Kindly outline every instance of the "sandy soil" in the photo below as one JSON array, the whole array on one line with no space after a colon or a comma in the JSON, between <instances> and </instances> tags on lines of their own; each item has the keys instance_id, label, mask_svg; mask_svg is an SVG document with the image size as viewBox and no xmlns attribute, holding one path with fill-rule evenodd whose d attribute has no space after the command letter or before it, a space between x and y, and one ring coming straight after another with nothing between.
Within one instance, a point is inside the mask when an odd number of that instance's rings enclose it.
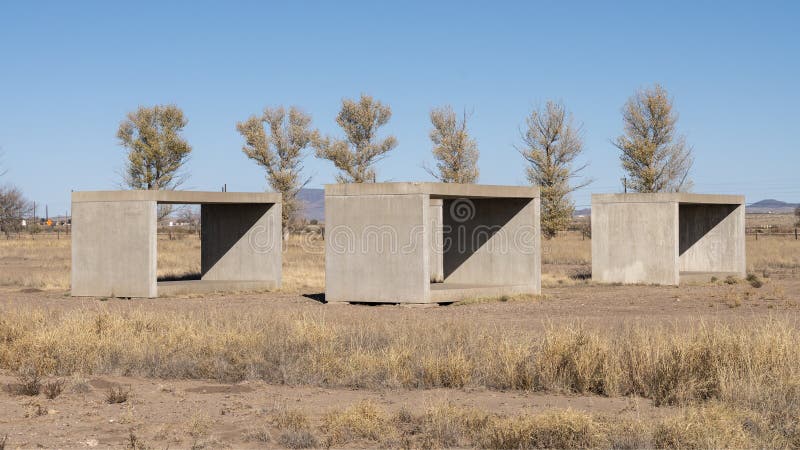
<instances>
[{"instance_id":1,"label":"sandy soil","mask_svg":"<svg viewBox=\"0 0 800 450\"><path fill-rule=\"evenodd\" d=\"M157 448L185 448L201 443L210 447L258 448L277 445L274 438L280 432L269 423L272 411L288 408L303 410L316 425L325 412L369 399L388 412L395 412L402 407L417 412L432 404L445 402L507 414L534 413L555 408L573 408L595 413L647 418L663 417L676 412L674 408L654 408L648 400L633 398L612 398L478 390L401 390L383 391L274 386L252 381L233 385L223 385L205 381L162 380L115 377L97 377L88 380L89 392L77 393L69 389L55 400L47 400L44 396L32 397L13 395L6 391L0 393L0 433L7 433L11 448L91 448L122 447L129 444L131 431L142 441ZM105 400L107 389L114 384L119 384L130 390L131 398L123 404L108 404ZM253 429L266 428L273 438L271 443L255 442L249 435ZM0 377L0 383L7 385L16 382L12 377Z\"/></svg>"}]
</instances>

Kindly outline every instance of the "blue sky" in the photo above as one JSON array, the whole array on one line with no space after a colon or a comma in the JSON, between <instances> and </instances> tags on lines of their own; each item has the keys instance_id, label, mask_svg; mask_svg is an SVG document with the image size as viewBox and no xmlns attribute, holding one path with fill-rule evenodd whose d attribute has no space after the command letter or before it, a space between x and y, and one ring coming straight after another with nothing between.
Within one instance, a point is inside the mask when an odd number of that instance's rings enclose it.
<instances>
[{"instance_id":1,"label":"blue sky","mask_svg":"<svg viewBox=\"0 0 800 450\"><path fill-rule=\"evenodd\" d=\"M114 137L120 120L139 105L174 103L182 107L189 121L184 133L194 149L186 168L188 189L217 190L226 182L230 191L264 190L263 172L243 155L235 123L269 105L298 105L313 116L314 125L327 134L342 135L334 121L342 98L368 93L393 107L393 118L383 131L397 136L400 145L377 166L379 181L431 180L421 165L430 160L429 108L447 103L473 111L470 127L480 149L481 184L525 184L525 163L513 146L519 143L519 129L530 109L549 99L562 100L584 129L586 174L596 181L574 195L578 206L589 204L589 192L619 192L622 174L617 151L609 142L622 131L620 108L635 89L658 82L668 89L680 114L679 127L695 150L695 192L746 194L749 202L766 198L800 202L798 129L800 125L800 2L500 2L75 2L1 2L0 6L0 145L8 173L1 181L17 184L32 201L49 205L51 216L69 209L69 190L115 189L125 154ZM314 188L334 181L335 170L329 162L316 159L309 150L304 169Z\"/></svg>"}]
</instances>

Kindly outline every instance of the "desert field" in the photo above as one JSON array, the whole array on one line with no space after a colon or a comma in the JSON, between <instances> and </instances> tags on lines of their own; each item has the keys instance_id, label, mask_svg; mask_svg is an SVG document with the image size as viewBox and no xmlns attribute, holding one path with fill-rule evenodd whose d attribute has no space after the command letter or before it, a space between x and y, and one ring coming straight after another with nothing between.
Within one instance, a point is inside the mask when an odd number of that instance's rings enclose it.
<instances>
[{"instance_id":1,"label":"desert field","mask_svg":"<svg viewBox=\"0 0 800 450\"><path fill-rule=\"evenodd\" d=\"M543 242L543 295L476 299L439 307L324 305L324 257L321 243L310 236L292 236L284 251L284 287L278 292L249 292L150 299L73 298L69 297L70 241L62 235L0 241L0 448L58 447L63 448L310 448L314 447L491 448L686 448L755 447L798 448L800 440L800 242L786 237L747 237L748 278L676 287L600 285L591 282L591 242L576 233ZM159 277L181 276L199 272L199 241L195 235L159 239Z\"/></svg>"}]
</instances>

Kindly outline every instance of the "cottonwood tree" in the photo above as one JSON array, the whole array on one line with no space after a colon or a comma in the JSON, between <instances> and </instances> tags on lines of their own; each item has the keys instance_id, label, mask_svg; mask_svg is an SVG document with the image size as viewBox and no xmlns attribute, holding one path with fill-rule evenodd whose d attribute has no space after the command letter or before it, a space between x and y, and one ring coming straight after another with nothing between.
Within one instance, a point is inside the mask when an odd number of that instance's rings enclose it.
<instances>
[{"instance_id":1,"label":"cottonwood tree","mask_svg":"<svg viewBox=\"0 0 800 450\"><path fill-rule=\"evenodd\" d=\"M390 135L382 139L377 137L378 129L387 123L391 117L391 108L368 95L362 94L359 100L343 99L341 109L337 116L337 122L345 133L345 139L336 139L328 137L319 137L314 139L314 145L317 157L331 161L340 172L336 178L339 183L345 183L352 182L357 183L376 182L376 175L373 165L398 145L395 137Z\"/></svg>"},{"instance_id":2,"label":"cottonwood tree","mask_svg":"<svg viewBox=\"0 0 800 450\"><path fill-rule=\"evenodd\" d=\"M549 239L569 226L575 207L570 195L573 191L589 184L591 180L584 180L573 184L573 181L587 165L573 167L574 160L583 152L583 143L581 133L581 127L574 124L572 116L561 103L548 101L543 108L534 109L526 120L526 125L522 135L523 145L517 149L528 162L527 177L532 184L540 186L541 192L541 228L543 236Z\"/></svg>"},{"instance_id":3,"label":"cottonwood tree","mask_svg":"<svg viewBox=\"0 0 800 450\"><path fill-rule=\"evenodd\" d=\"M311 117L295 107L290 107L287 113L283 107L266 108L261 116L252 116L245 121L237 123L237 129L246 141L242 149L245 154L266 170L266 175L269 186L274 190L282 194L282 217L285 232L296 218L300 206L297 194L308 182L308 178L303 179L301 175L303 152L317 136L317 132L311 129Z\"/></svg>"},{"instance_id":4,"label":"cottonwood tree","mask_svg":"<svg viewBox=\"0 0 800 450\"><path fill-rule=\"evenodd\" d=\"M684 136L676 134L676 125L679 116L674 112L673 103L664 88L657 84L653 87L637 91L627 102L623 108L624 134L618 137L613 143L622 152L621 157L622 166L627 173L626 186L634 192L677 192L687 190L692 186L688 176L693 163L692 148L687 145Z\"/></svg>"},{"instance_id":5,"label":"cottonwood tree","mask_svg":"<svg viewBox=\"0 0 800 450\"><path fill-rule=\"evenodd\" d=\"M132 189L153 190L173 190L183 182L184 178L180 171L187 160L191 151L191 147L181 134L187 123L182 110L174 105L158 105L151 107L141 106L135 111L128 114L126 119L121 122L117 134L120 143L128 152L123 179L126 186ZM168 215L173 210L169 205L159 205L159 221Z\"/></svg>"},{"instance_id":6,"label":"cottonwood tree","mask_svg":"<svg viewBox=\"0 0 800 450\"><path fill-rule=\"evenodd\" d=\"M477 163L479 155L479 151L475 140L470 137L467 128L467 121L468 117L465 111L460 121L457 116L450 105L433 109L430 114L430 118L433 128L430 132L429 136L434 145L432 150L436 163L436 170L425 167L426 171L443 183L473 183L477 181L479 174Z\"/></svg>"}]
</instances>

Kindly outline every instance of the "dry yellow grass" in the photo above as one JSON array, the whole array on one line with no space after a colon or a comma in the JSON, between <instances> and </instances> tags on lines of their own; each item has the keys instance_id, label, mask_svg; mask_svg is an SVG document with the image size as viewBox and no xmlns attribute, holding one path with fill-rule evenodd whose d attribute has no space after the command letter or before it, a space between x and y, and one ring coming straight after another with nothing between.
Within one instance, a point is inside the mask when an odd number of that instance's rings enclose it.
<instances>
[{"instance_id":1,"label":"dry yellow grass","mask_svg":"<svg viewBox=\"0 0 800 450\"><path fill-rule=\"evenodd\" d=\"M314 426L303 413L301 425L276 425L281 435L278 442L291 448L305 448L320 444L325 447L442 448L464 448L473 447L494 449L529 448L616 448L796 448L796 437L782 429L774 428L758 414L744 410L737 410L718 402L688 406L664 418L638 418L587 413L570 409L557 409L537 414L522 413L503 415L475 408L455 406L449 403L433 403L415 412L404 407L392 415L371 401L363 401L344 407L335 407L324 414L319 426Z\"/></svg>"},{"instance_id":2,"label":"dry yellow grass","mask_svg":"<svg viewBox=\"0 0 800 450\"><path fill-rule=\"evenodd\" d=\"M800 240L795 240L792 238L783 236L775 237L760 237L756 241L754 236L747 236L746 246L748 271L762 271L772 269L793 269L800 268Z\"/></svg>"}]
</instances>

